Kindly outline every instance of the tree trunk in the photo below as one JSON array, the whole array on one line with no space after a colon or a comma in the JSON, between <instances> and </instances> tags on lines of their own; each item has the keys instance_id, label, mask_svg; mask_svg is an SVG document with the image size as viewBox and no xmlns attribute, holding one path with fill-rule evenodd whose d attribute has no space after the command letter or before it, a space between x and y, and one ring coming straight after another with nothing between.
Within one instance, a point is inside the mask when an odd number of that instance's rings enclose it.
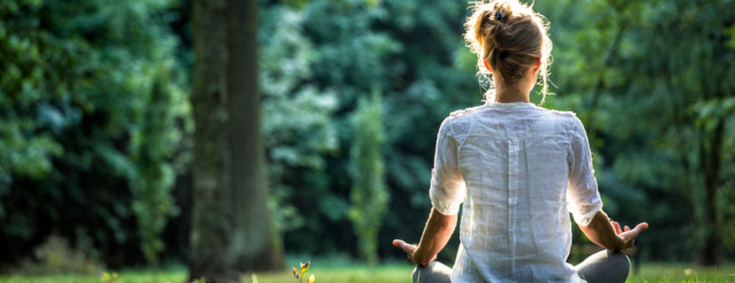
<instances>
[{"instance_id":1,"label":"tree trunk","mask_svg":"<svg viewBox=\"0 0 735 283\"><path fill-rule=\"evenodd\" d=\"M706 163L704 166L705 184L704 223L705 236L704 241L699 257L699 264L705 266L715 266L721 263L722 259L722 239L719 227L721 224L718 218L717 193L720 183L721 158L724 130L724 121L720 120L711 135L712 142L709 146L708 150L703 150L702 157ZM706 142L702 142L701 148L707 148ZM703 129L703 133L707 134L706 129Z\"/></svg>"},{"instance_id":2,"label":"tree trunk","mask_svg":"<svg viewBox=\"0 0 735 283\"><path fill-rule=\"evenodd\" d=\"M230 267L225 255L229 252L229 244L232 233L232 227L229 221L232 211L229 193L229 150L226 130L228 122L227 111L226 71L227 47L226 19L227 11L226 0L193 0L193 31L195 57L191 100L195 125L194 139L193 184L192 229L191 233L190 281L202 277L207 277L210 281L223 282L237 281L237 275Z\"/></svg>"},{"instance_id":3,"label":"tree trunk","mask_svg":"<svg viewBox=\"0 0 735 283\"><path fill-rule=\"evenodd\" d=\"M260 99L258 83L257 38L257 0L195 0L193 9L194 17L193 28L195 60L193 76L192 101L195 122L193 176L194 180L191 241L190 280L206 277L210 282L238 282L238 271L261 270L278 268L282 265L280 240L268 212L268 197L265 181L265 159L260 127Z\"/></svg>"},{"instance_id":4,"label":"tree trunk","mask_svg":"<svg viewBox=\"0 0 735 283\"><path fill-rule=\"evenodd\" d=\"M269 216L267 188L265 182L265 166L264 145L261 134L259 75L257 30L258 24L258 0L228 0L229 5L228 26L228 43L229 57L227 61L228 112L230 119L230 138L229 142L231 153L230 167L232 180L231 187L232 193L231 205L235 212L235 228L229 256L238 270L246 271L253 270L270 270L282 268L281 247L280 238Z\"/></svg>"}]
</instances>

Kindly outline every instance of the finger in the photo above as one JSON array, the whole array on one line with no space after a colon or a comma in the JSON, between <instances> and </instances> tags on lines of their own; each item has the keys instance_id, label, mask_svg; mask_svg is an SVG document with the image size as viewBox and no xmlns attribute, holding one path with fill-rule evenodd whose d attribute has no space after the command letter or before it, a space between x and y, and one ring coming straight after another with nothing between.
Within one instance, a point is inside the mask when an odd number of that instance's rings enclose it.
<instances>
[{"instance_id":1,"label":"finger","mask_svg":"<svg viewBox=\"0 0 735 283\"><path fill-rule=\"evenodd\" d=\"M407 253L412 254L414 253L417 247L413 245L409 244L402 240L398 239L397 239L393 241L393 244L397 247L401 248L403 250Z\"/></svg>"},{"instance_id":2,"label":"finger","mask_svg":"<svg viewBox=\"0 0 735 283\"><path fill-rule=\"evenodd\" d=\"M644 222L639 224L635 227L635 228L631 230L626 226L626 232L623 234L620 236L625 238L623 239L631 239L631 240L637 237L640 233L648 228L648 224Z\"/></svg>"},{"instance_id":3,"label":"finger","mask_svg":"<svg viewBox=\"0 0 735 283\"><path fill-rule=\"evenodd\" d=\"M636 235L645 230L648 228L648 223L644 222L637 225L636 226L633 230L636 231Z\"/></svg>"},{"instance_id":4,"label":"finger","mask_svg":"<svg viewBox=\"0 0 735 283\"><path fill-rule=\"evenodd\" d=\"M619 223L614 221L613 220L612 224L616 234L621 234L623 232Z\"/></svg>"},{"instance_id":5,"label":"finger","mask_svg":"<svg viewBox=\"0 0 735 283\"><path fill-rule=\"evenodd\" d=\"M629 226L625 225L624 230L626 232L630 231L630 230Z\"/></svg>"}]
</instances>

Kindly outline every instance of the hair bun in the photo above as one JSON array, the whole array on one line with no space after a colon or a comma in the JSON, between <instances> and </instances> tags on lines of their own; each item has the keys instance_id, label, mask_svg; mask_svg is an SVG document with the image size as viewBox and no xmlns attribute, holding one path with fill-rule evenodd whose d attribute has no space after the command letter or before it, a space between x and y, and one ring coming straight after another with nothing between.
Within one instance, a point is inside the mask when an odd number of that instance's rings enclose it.
<instances>
[{"instance_id":1,"label":"hair bun","mask_svg":"<svg viewBox=\"0 0 735 283\"><path fill-rule=\"evenodd\" d=\"M538 67L539 77L543 86L541 92L546 94L547 88L549 57L552 48L552 44L548 36L548 24L543 16L534 12L531 6L522 3L518 0L473 0L473 12L465 24L466 29L465 38L471 51L478 55L478 68L481 74L489 74L489 70L492 69L491 81L500 80L506 83L512 84L517 82L526 75L528 69L533 67L540 60L542 64Z\"/></svg>"},{"instance_id":2,"label":"hair bun","mask_svg":"<svg viewBox=\"0 0 735 283\"><path fill-rule=\"evenodd\" d=\"M505 16L502 10L501 11L497 11L495 14L495 19L502 22L505 22Z\"/></svg>"},{"instance_id":3,"label":"hair bun","mask_svg":"<svg viewBox=\"0 0 735 283\"><path fill-rule=\"evenodd\" d=\"M512 12L513 12L508 2L500 1L495 3L493 9L495 17L496 20L503 23L507 23L509 16L511 16Z\"/></svg>"}]
</instances>

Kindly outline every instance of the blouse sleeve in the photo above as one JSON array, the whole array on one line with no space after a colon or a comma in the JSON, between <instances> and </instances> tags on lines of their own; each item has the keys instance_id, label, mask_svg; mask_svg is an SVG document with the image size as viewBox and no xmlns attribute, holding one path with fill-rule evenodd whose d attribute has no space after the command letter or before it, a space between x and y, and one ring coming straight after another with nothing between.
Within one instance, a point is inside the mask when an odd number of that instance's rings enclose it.
<instances>
[{"instance_id":1,"label":"blouse sleeve","mask_svg":"<svg viewBox=\"0 0 735 283\"><path fill-rule=\"evenodd\" d=\"M602 208L602 204L594 172L591 154L587 135L580 120L575 117L575 123L573 128L570 133L571 137L571 151L569 155L569 172L567 196L567 201L568 209L572 214L576 223L583 226L589 225L596 213Z\"/></svg>"},{"instance_id":2,"label":"blouse sleeve","mask_svg":"<svg viewBox=\"0 0 735 283\"><path fill-rule=\"evenodd\" d=\"M450 135L451 131L451 127L450 118L446 118L442 124L438 133L436 149L430 189L430 196L433 207L443 215L454 215L458 213L460 205L464 200L466 191L464 180L458 169L457 154L458 147L456 139Z\"/></svg>"}]
</instances>

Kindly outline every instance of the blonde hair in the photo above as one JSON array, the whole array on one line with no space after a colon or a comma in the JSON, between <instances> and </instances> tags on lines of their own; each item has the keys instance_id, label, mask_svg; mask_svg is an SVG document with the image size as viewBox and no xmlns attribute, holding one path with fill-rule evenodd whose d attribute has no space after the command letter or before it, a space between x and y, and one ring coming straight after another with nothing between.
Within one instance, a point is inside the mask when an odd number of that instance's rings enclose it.
<instances>
[{"instance_id":1,"label":"blonde hair","mask_svg":"<svg viewBox=\"0 0 735 283\"><path fill-rule=\"evenodd\" d=\"M540 59L539 78L542 88L540 92L542 96L541 105L545 101L549 82L548 78L551 61L550 55L552 47L552 43L548 35L548 22L544 16L534 12L531 5L522 4L517 0L493 0L491 1L474 1L471 8L473 12L465 24L466 31L465 39L470 50L478 56L479 75L486 76L490 84L490 88L485 94L484 99L490 101L495 99L494 80L499 80L511 84L517 82L522 78L524 73ZM487 61L490 66L500 74L499 78L494 78L484 65L483 58Z\"/></svg>"}]
</instances>

